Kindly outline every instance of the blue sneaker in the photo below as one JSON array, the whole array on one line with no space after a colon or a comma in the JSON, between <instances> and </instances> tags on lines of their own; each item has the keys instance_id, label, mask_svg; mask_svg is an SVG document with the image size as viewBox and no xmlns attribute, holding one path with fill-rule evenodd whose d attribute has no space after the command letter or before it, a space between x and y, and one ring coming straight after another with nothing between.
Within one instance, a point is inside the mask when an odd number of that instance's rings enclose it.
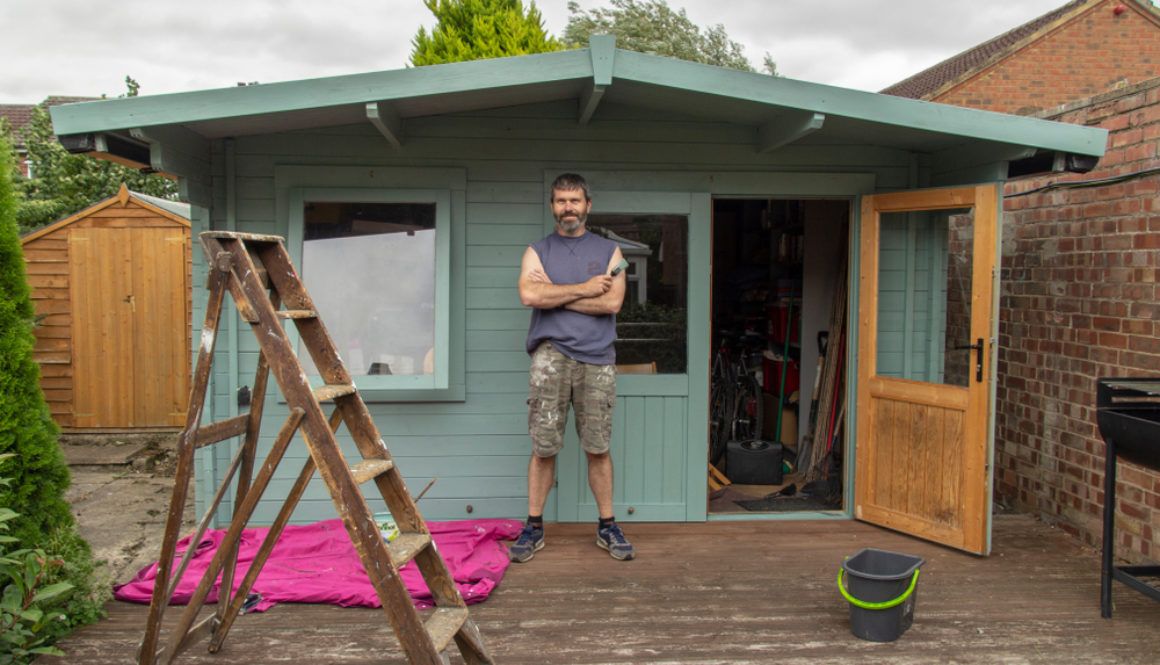
<instances>
[{"instance_id":1,"label":"blue sneaker","mask_svg":"<svg viewBox=\"0 0 1160 665\"><path fill-rule=\"evenodd\" d=\"M509 557L512 562L523 563L530 561L536 552L545 546L543 529L527 523L521 532L516 542L509 547Z\"/></svg>"},{"instance_id":2,"label":"blue sneaker","mask_svg":"<svg viewBox=\"0 0 1160 665\"><path fill-rule=\"evenodd\" d=\"M615 559L623 561L635 558L635 551L633 547L627 540L621 531L617 523L614 522L606 528L599 528L596 544L607 551Z\"/></svg>"}]
</instances>

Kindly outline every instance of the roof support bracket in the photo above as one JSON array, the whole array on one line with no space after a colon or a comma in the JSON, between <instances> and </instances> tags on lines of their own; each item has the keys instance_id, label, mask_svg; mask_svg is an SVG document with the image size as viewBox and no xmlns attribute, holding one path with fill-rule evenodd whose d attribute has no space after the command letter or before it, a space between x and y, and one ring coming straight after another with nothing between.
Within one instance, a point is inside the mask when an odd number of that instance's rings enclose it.
<instances>
[{"instance_id":1,"label":"roof support bracket","mask_svg":"<svg viewBox=\"0 0 1160 665\"><path fill-rule=\"evenodd\" d=\"M799 112L792 112L775 118L758 129L756 150L761 153L770 152L795 142L813 133L822 128L826 118L823 113Z\"/></svg>"},{"instance_id":2,"label":"roof support bracket","mask_svg":"<svg viewBox=\"0 0 1160 665\"><path fill-rule=\"evenodd\" d=\"M130 129L130 136L149 146L150 166L156 171L189 177L209 183L210 179L210 152L209 141L200 135L176 125Z\"/></svg>"},{"instance_id":3,"label":"roof support bracket","mask_svg":"<svg viewBox=\"0 0 1160 665\"><path fill-rule=\"evenodd\" d=\"M579 116L578 121L580 125L586 125L595 111L605 91L605 86L597 85L588 85L581 95L579 107Z\"/></svg>"},{"instance_id":4,"label":"roof support bracket","mask_svg":"<svg viewBox=\"0 0 1160 665\"><path fill-rule=\"evenodd\" d=\"M611 85L615 52L615 37L610 35L592 35L590 39L589 49L592 62L593 76L592 83L586 87L580 97L578 121L580 125L586 125L598 106L607 87Z\"/></svg>"},{"instance_id":5,"label":"roof support bracket","mask_svg":"<svg viewBox=\"0 0 1160 665\"><path fill-rule=\"evenodd\" d=\"M129 132L132 138L148 146L150 167L153 171L173 177L179 177L179 199L200 205L207 205L211 199L211 153L209 140L196 133L177 125L131 128Z\"/></svg>"},{"instance_id":6,"label":"roof support bracket","mask_svg":"<svg viewBox=\"0 0 1160 665\"><path fill-rule=\"evenodd\" d=\"M384 101L366 103L366 115L368 120L384 137L395 149L401 148L402 126L402 120L390 105Z\"/></svg>"}]
</instances>

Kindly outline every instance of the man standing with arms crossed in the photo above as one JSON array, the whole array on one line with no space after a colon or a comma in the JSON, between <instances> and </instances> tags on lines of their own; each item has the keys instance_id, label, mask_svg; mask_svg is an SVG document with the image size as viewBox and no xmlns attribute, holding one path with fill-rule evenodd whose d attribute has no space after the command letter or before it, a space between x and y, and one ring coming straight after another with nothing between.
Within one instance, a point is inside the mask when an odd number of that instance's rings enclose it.
<instances>
[{"instance_id":1,"label":"man standing with arms crossed","mask_svg":"<svg viewBox=\"0 0 1160 665\"><path fill-rule=\"evenodd\" d=\"M622 306L626 285L620 248L610 240L587 231L586 224L592 201L585 179L575 174L562 174L552 184L550 207L556 222L556 232L531 244L523 255L518 286L522 305L533 308L526 348L531 357L529 408L529 432L534 445L528 471L529 516L524 528L509 552L512 562L527 562L544 546L543 509L554 480L556 455L562 448L569 407L573 408L578 436L586 454L589 484L599 511L597 544L617 560L631 560L636 554L612 516L613 470L609 449L615 394L615 316Z\"/></svg>"}]
</instances>

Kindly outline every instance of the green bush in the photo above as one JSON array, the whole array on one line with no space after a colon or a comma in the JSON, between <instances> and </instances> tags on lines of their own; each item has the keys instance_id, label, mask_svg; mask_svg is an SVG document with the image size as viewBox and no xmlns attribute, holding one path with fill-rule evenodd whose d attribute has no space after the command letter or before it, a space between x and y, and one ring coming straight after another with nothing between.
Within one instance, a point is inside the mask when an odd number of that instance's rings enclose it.
<instances>
[{"instance_id":1,"label":"green bush","mask_svg":"<svg viewBox=\"0 0 1160 665\"><path fill-rule=\"evenodd\" d=\"M0 534L0 665L28 663L38 655L47 654L62 655L61 651L50 644L54 636L53 625L66 622L64 613L58 606L72 591L74 586L67 582L50 582L54 569L64 565L63 560L47 555L43 549L17 549L9 552L8 547L18 541L15 537ZM0 532L9 530L9 522L18 517L16 512L8 508L0 508ZM7 485L7 479L0 478L0 484ZM12 456L2 455L1 460Z\"/></svg>"},{"instance_id":2,"label":"green bush","mask_svg":"<svg viewBox=\"0 0 1160 665\"><path fill-rule=\"evenodd\" d=\"M35 626L36 644L49 644L75 627L99 618L105 594L93 580L94 563L89 545L80 537L64 493L71 479L57 439L59 431L50 414L39 384L39 368L32 355L35 339L33 334L34 312L15 220L15 203L10 178L13 153L11 146L0 138L0 477L7 479L0 487L0 506L4 506L5 574L0 580L18 579L22 587L5 586L3 605L22 617L20 626ZM29 588L62 589L62 584L73 590L71 594L54 593L50 598L61 606L62 618L31 621L23 604L31 600ZM1 632L7 638L8 628Z\"/></svg>"}]
</instances>

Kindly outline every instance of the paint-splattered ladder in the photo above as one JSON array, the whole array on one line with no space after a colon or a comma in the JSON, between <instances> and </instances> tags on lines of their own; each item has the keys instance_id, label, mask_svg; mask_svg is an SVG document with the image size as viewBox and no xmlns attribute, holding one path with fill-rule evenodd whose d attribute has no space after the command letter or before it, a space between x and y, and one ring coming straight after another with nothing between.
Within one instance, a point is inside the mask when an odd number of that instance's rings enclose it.
<instances>
[{"instance_id":1,"label":"paint-splattered ladder","mask_svg":"<svg viewBox=\"0 0 1160 665\"><path fill-rule=\"evenodd\" d=\"M185 428L180 436L174 488L159 561L173 564L196 449L243 435L244 440L177 567L161 564L157 573L147 623L138 656L140 664L168 663L194 639L210 636L209 651L217 652L235 618L241 613L254 582L315 470L322 476L408 660L415 665L442 665L448 663L447 649L453 640L467 665L493 663L421 515L287 253L281 237L227 232L209 232L199 235L209 266L209 295ZM202 427L200 423L208 387L221 310L227 290L257 338L261 351L248 413ZM310 455L236 592L231 592L240 536L296 432L301 430ZM166 644L159 647L161 620L178 582L235 475L237 480L234 514L224 539ZM256 477L252 477L267 380L271 371L291 412ZM419 613L399 574L399 568L413 559L434 597L436 609ZM358 485L373 480L400 532L388 545ZM307 348L325 384L312 389L283 325L289 319L296 327L303 347ZM334 433L344 422L363 460L348 467ZM217 612L193 625L220 572L222 576ZM336 408L328 419L320 403L333 402Z\"/></svg>"}]
</instances>

